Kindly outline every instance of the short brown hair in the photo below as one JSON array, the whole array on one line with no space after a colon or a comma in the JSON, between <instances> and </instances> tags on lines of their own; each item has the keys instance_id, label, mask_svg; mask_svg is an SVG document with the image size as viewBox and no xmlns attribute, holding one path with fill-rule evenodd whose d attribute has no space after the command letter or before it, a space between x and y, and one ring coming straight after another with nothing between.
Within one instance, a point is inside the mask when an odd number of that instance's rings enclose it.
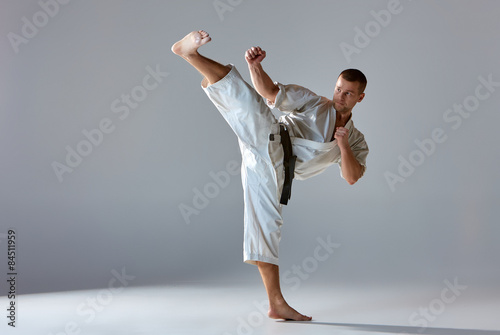
<instances>
[{"instance_id":1,"label":"short brown hair","mask_svg":"<svg viewBox=\"0 0 500 335\"><path fill-rule=\"evenodd\" d=\"M356 69L347 69L343 71L342 71L339 76L346 80L350 82L358 82L359 84L359 93L363 93L365 89L367 84L367 80L365 76L360 70Z\"/></svg>"}]
</instances>

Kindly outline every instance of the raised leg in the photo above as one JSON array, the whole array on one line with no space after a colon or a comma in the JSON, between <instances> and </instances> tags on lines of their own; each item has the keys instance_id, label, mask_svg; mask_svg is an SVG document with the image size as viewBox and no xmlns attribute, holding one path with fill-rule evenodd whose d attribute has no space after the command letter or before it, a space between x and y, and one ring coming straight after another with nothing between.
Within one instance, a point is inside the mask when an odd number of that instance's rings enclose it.
<instances>
[{"instance_id":1,"label":"raised leg","mask_svg":"<svg viewBox=\"0 0 500 335\"><path fill-rule=\"evenodd\" d=\"M258 262L258 268L268 295L270 307L269 306L268 317L275 319L280 319L300 321L310 321L312 318L299 313L295 309L291 308L285 300L280 289L279 268L277 265L262 262Z\"/></svg>"},{"instance_id":2,"label":"raised leg","mask_svg":"<svg viewBox=\"0 0 500 335\"><path fill-rule=\"evenodd\" d=\"M201 46L211 41L211 38L207 32L202 30L198 31L193 31L177 42L171 48L172 52L178 55L184 59L201 73L205 77L209 84L213 84L226 76L230 69L229 67L221 64L213 60L200 55L197 50Z\"/></svg>"}]
</instances>

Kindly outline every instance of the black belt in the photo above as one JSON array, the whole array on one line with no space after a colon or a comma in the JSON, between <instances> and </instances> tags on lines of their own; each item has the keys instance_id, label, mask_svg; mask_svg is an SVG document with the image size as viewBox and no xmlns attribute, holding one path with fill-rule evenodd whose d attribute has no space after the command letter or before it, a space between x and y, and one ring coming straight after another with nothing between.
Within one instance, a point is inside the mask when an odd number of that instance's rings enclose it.
<instances>
[{"instance_id":1,"label":"black belt","mask_svg":"<svg viewBox=\"0 0 500 335\"><path fill-rule=\"evenodd\" d=\"M280 201L281 204L286 205L291 196L292 181L294 178L294 172L296 159L297 157L293 155L292 146L288 130L284 124L280 124L280 131L281 143L283 148L284 154L284 160L283 162L285 175L282 193Z\"/></svg>"}]
</instances>

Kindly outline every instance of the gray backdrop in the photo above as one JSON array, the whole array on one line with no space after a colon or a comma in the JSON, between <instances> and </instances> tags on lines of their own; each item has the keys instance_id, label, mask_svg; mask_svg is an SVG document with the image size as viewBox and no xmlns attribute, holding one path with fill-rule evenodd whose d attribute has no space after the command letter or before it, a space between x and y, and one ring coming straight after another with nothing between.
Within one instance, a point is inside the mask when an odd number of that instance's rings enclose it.
<instances>
[{"instance_id":1,"label":"gray backdrop","mask_svg":"<svg viewBox=\"0 0 500 335\"><path fill-rule=\"evenodd\" d=\"M232 0L200 1L27 1L1 0L0 21L1 41L0 185L1 193L0 265L4 276L7 272L7 228L17 231L18 293L29 293L106 287L114 270L135 276L132 285L167 284L186 282L255 282L259 278L255 268L242 263L242 193L238 170L240 159L236 138L200 88L201 76L170 51L171 45L191 30L206 29L214 39L201 52L223 63L234 63L248 80L244 50L257 44L268 52L264 65L273 80L303 85L320 95L331 97L338 72L351 66L362 70L369 77L365 100L354 109L355 126L364 133L370 148L367 173L355 186L349 186L340 176L337 166L307 181L295 182L291 201L286 208L281 249L281 270L288 285L301 276L326 284L441 284L446 278L470 285L496 285L500 278L498 213L499 188L498 109L500 98L500 46L498 42L500 4L496 1L288 1L244 1ZM335 245L318 253L317 249L329 241Z\"/></svg>"}]
</instances>

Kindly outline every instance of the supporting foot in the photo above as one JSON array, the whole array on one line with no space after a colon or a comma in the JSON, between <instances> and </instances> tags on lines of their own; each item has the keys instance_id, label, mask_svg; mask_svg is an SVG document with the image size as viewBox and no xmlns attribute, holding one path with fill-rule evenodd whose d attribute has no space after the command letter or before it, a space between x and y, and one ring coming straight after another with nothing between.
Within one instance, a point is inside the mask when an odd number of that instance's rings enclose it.
<instances>
[{"instance_id":1,"label":"supporting foot","mask_svg":"<svg viewBox=\"0 0 500 335\"><path fill-rule=\"evenodd\" d=\"M283 301L273 303L272 302L268 312L268 316L273 319L281 319L297 321L311 321L313 318L299 313L294 309L292 308L283 300Z\"/></svg>"},{"instance_id":2,"label":"supporting foot","mask_svg":"<svg viewBox=\"0 0 500 335\"><path fill-rule=\"evenodd\" d=\"M278 265L262 262L257 262L258 268L268 295L270 305L268 313L268 316L273 319L281 319L299 321L309 321L313 318L299 313L294 309L290 307L283 297L280 287L279 273L279 269Z\"/></svg>"}]
</instances>

